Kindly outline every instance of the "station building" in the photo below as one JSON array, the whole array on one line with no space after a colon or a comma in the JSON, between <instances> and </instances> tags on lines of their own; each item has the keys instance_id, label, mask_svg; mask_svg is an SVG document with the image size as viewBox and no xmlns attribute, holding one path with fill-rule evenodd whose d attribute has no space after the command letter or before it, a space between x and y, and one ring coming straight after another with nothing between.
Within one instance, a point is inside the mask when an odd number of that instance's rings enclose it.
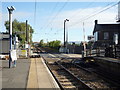
<instances>
[{"instance_id":1,"label":"station building","mask_svg":"<svg viewBox=\"0 0 120 90\"><path fill-rule=\"evenodd\" d=\"M110 24L98 24L98 20L95 20L95 24L94 28L93 33L95 40L95 45L93 46L97 47L95 46L104 47L112 45L120 45L120 23Z\"/></svg>"}]
</instances>

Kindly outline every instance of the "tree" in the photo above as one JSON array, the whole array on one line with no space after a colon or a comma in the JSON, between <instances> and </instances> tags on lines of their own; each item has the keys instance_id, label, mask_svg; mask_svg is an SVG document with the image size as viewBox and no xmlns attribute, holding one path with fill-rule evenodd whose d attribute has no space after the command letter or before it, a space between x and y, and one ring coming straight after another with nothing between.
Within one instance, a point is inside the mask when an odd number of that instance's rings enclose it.
<instances>
[{"instance_id":1,"label":"tree","mask_svg":"<svg viewBox=\"0 0 120 90\"><path fill-rule=\"evenodd\" d=\"M44 40L42 40L44 39L40 40L39 46L41 47L44 46Z\"/></svg>"},{"instance_id":2,"label":"tree","mask_svg":"<svg viewBox=\"0 0 120 90\"><path fill-rule=\"evenodd\" d=\"M15 19L14 20L12 23L13 25L13 30L12 33L14 38L15 34L17 34L18 38L21 43L21 44L25 43L26 37L26 23L24 22L20 22ZM30 25L28 23L28 28L30 29L29 34L30 32L30 40L33 40L32 39L32 35L34 31ZM5 24L4 24L6 28L6 29L9 33L9 21L5 21ZM29 41L31 42L33 41Z\"/></svg>"},{"instance_id":3,"label":"tree","mask_svg":"<svg viewBox=\"0 0 120 90\"><path fill-rule=\"evenodd\" d=\"M49 42L49 46L52 48L54 48L58 49L60 47L61 41L57 40L55 41L53 41Z\"/></svg>"}]
</instances>

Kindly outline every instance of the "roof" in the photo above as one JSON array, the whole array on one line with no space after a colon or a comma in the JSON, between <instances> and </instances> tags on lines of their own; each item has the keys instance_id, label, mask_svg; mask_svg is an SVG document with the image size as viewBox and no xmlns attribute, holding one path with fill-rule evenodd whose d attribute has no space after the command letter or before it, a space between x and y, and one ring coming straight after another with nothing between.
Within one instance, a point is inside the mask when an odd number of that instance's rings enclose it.
<instances>
[{"instance_id":1,"label":"roof","mask_svg":"<svg viewBox=\"0 0 120 90\"><path fill-rule=\"evenodd\" d=\"M118 31L116 32L120 31L120 24L95 24L94 30L93 33L97 31Z\"/></svg>"},{"instance_id":2,"label":"roof","mask_svg":"<svg viewBox=\"0 0 120 90\"><path fill-rule=\"evenodd\" d=\"M0 33L0 39L9 39L9 34L7 33Z\"/></svg>"}]
</instances>

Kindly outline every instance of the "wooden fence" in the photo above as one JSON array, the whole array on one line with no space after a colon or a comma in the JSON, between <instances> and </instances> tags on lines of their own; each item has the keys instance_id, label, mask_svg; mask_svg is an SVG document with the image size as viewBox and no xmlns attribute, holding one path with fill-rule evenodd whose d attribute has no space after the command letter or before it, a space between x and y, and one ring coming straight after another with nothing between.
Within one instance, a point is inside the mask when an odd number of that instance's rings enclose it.
<instances>
[{"instance_id":1,"label":"wooden fence","mask_svg":"<svg viewBox=\"0 0 120 90\"><path fill-rule=\"evenodd\" d=\"M120 58L120 46L116 45L118 46L106 47L100 47L96 49L92 50L94 49L87 49L86 52L86 56L98 56L107 57L116 58Z\"/></svg>"}]
</instances>

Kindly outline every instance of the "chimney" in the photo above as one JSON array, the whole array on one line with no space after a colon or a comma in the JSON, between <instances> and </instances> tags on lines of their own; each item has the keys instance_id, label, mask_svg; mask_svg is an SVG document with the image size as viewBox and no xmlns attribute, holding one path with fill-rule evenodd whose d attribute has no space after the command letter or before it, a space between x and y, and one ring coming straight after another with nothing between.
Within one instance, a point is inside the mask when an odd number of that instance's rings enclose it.
<instances>
[{"instance_id":1,"label":"chimney","mask_svg":"<svg viewBox=\"0 0 120 90\"><path fill-rule=\"evenodd\" d=\"M95 24L98 24L98 20L95 20Z\"/></svg>"}]
</instances>

